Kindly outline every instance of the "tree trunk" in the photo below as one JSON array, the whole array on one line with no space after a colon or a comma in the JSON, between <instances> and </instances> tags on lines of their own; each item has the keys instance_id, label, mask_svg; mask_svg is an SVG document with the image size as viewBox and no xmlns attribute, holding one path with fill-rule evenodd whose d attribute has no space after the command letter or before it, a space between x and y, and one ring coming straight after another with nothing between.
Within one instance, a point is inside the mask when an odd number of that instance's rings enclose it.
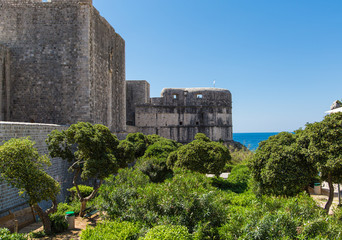
<instances>
[{"instance_id":1,"label":"tree trunk","mask_svg":"<svg viewBox=\"0 0 342 240\"><path fill-rule=\"evenodd\" d=\"M325 210L326 210L328 214L330 209L330 208L332 204L334 196L334 187L332 182L332 178L330 174L329 173L328 178L329 192L329 196L328 201L325 206Z\"/></svg>"},{"instance_id":2,"label":"tree trunk","mask_svg":"<svg viewBox=\"0 0 342 240\"><path fill-rule=\"evenodd\" d=\"M309 185L308 184L305 188L306 193L310 196L311 196L309 189Z\"/></svg>"},{"instance_id":3,"label":"tree trunk","mask_svg":"<svg viewBox=\"0 0 342 240\"><path fill-rule=\"evenodd\" d=\"M39 205L38 204L34 204L33 207L39 216L42 221L45 233L47 234L51 234L51 222L47 213L43 211Z\"/></svg>"},{"instance_id":4,"label":"tree trunk","mask_svg":"<svg viewBox=\"0 0 342 240\"><path fill-rule=\"evenodd\" d=\"M83 198L82 199L81 201L80 199L81 203L80 215L82 218L85 214L85 212L84 212L86 208L87 202L87 200Z\"/></svg>"}]
</instances>

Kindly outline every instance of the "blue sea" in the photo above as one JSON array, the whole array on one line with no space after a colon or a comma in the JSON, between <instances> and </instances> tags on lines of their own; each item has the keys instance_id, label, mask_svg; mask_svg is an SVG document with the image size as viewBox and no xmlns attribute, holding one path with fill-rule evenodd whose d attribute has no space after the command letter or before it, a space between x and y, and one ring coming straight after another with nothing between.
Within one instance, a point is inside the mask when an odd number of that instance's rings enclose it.
<instances>
[{"instance_id":1,"label":"blue sea","mask_svg":"<svg viewBox=\"0 0 342 240\"><path fill-rule=\"evenodd\" d=\"M271 136L278 134L278 132L260 132L258 133L233 133L233 140L241 143L247 147L251 150L256 150L257 147L260 142L266 140Z\"/></svg>"}]
</instances>

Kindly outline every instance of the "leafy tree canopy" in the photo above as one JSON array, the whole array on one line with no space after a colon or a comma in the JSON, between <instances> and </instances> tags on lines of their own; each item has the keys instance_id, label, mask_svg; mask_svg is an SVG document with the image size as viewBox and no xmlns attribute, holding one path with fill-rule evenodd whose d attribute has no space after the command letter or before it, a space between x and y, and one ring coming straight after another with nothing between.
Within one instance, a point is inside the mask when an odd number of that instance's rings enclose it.
<instances>
[{"instance_id":1,"label":"leafy tree canopy","mask_svg":"<svg viewBox=\"0 0 342 240\"><path fill-rule=\"evenodd\" d=\"M39 156L37 149L33 147L35 143L27 138L22 138L18 139L11 139L0 146L0 170L1 176L6 182L19 189L20 192L37 211L43 221L45 231L48 233L51 231L51 224L48 218L48 214L56 210L56 197L60 190L60 186L59 183L46 173L43 169L44 165L51 165L49 158L46 156ZM39 207L38 203L44 200L48 201L52 200L54 204L53 207L45 212Z\"/></svg>"},{"instance_id":2,"label":"leafy tree canopy","mask_svg":"<svg viewBox=\"0 0 342 240\"><path fill-rule=\"evenodd\" d=\"M315 165L320 173L322 180L329 182L330 193L329 199L325 207L326 210L329 210L333 199L334 188L333 187L333 183L338 183L342 181L342 111L325 116L324 120L320 122L310 123L306 124L306 128L304 130L298 131L299 137L299 143L304 150L304 152L311 163Z\"/></svg>"},{"instance_id":3,"label":"leafy tree canopy","mask_svg":"<svg viewBox=\"0 0 342 240\"><path fill-rule=\"evenodd\" d=\"M135 153L135 157L138 158L144 155L145 152L148 146L148 140L146 136L144 134L140 133L129 133L126 138L126 140L132 143L134 147Z\"/></svg>"},{"instance_id":4,"label":"leafy tree canopy","mask_svg":"<svg viewBox=\"0 0 342 240\"><path fill-rule=\"evenodd\" d=\"M296 135L288 132L282 132L274 136L271 136L268 140L261 142L254 156L249 162L249 166L251 170L254 180L258 183L259 189L262 193L269 193L277 195L285 195L289 196L294 195L304 190L309 185L311 180L317 173L314 167L307 159L303 153L301 147L296 142Z\"/></svg>"},{"instance_id":5,"label":"leafy tree canopy","mask_svg":"<svg viewBox=\"0 0 342 240\"><path fill-rule=\"evenodd\" d=\"M112 134L108 128L102 125L98 124L93 125L89 123L81 122L71 125L67 130L63 131L55 130L48 135L47 141L49 152L52 157L60 157L72 163L71 169L74 171L74 176L73 183L76 187L79 198L82 203L81 217L83 213L82 209L85 209L87 201L91 200L95 195L104 178L108 177L111 174L115 174L119 168L127 166L127 161L133 161L133 148L132 144L126 141L120 143L116 136ZM91 178L95 178L100 180L100 184L96 187L91 195L85 198L81 196L77 181L79 176L84 180Z\"/></svg>"},{"instance_id":6,"label":"leafy tree canopy","mask_svg":"<svg viewBox=\"0 0 342 240\"><path fill-rule=\"evenodd\" d=\"M223 145L219 143L210 141L204 134L196 134L195 140L190 143L179 148L177 151L170 154L167 161L168 166L172 168L177 167L183 168L202 173L212 173L218 175L221 173L225 166L225 164L229 162L231 158L228 148Z\"/></svg>"}]
</instances>

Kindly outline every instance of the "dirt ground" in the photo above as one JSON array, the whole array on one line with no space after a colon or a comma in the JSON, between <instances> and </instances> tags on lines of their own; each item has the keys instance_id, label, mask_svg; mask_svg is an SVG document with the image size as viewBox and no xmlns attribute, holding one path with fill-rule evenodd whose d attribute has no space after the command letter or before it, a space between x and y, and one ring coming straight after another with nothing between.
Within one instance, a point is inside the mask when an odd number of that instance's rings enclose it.
<instances>
[{"instance_id":1,"label":"dirt ground","mask_svg":"<svg viewBox=\"0 0 342 240\"><path fill-rule=\"evenodd\" d=\"M96 223L101 220L100 219L99 213L98 213L89 219L80 217L76 217L75 220L75 229L69 230L60 234L56 234L55 236L44 237L38 239L51 240L79 240L81 231L87 227L87 225L94 226L96 226ZM33 224L32 224L27 227L20 230L19 232L22 233L28 233L32 231L37 232L42 231L43 227L41 222Z\"/></svg>"},{"instance_id":2,"label":"dirt ground","mask_svg":"<svg viewBox=\"0 0 342 240\"><path fill-rule=\"evenodd\" d=\"M327 203L328 200L328 196L324 195L313 195L315 194L311 195L311 196L317 203L317 204L323 208L324 208L326 203ZM338 201L338 197L334 197L334 199L329 211L329 214L332 215L334 211L334 209L338 206L339 202Z\"/></svg>"}]
</instances>

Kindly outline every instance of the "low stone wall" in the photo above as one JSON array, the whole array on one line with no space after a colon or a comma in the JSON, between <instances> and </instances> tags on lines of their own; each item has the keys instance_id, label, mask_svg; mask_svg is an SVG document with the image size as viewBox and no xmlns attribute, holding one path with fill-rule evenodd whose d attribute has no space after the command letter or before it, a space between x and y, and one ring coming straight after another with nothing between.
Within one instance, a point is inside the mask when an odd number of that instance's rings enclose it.
<instances>
[{"instance_id":1,"label":"low stone wall","mask_svg":"<svg viewBox=\"0 0 342 240\"><path fill-rule=\"evenodd\" d=\"M45 140L50 132L56 129L59 130L66 130L67 126L56 125L52 124L21 123L11 122L0 122L0 145L2 145L4 141L14 138L26 137L30 136L32 140L36 142L36 147L40 154L48 154L47 146ZM58 181L61 185L61 192L58 197L58 201L63 201L68 193L66 189L72 187L72 175L68 171L69 163L59 158L51 158L52 165L46 169L48 174ZM0 213L5 210L13 208L16 206L20 206L26 202L24 198L19 196L18 190L7 185L6 183L2 182L0 185ZM50 203L46 202L42 202L40 205L44 208L50 207Z\"/></svg>"}]
</instances>

